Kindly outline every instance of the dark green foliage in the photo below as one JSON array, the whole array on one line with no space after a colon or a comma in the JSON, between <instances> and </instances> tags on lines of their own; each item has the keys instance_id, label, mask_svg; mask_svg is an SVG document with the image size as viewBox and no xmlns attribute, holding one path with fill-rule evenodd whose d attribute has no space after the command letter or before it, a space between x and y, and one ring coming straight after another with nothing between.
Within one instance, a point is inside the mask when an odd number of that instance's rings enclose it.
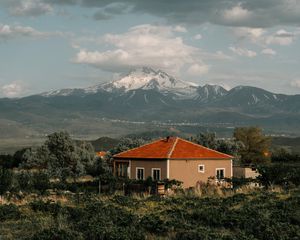
<instances>
[{"instance_id":1,"label":"dark green foliage","mask_svg":"<svg viewBox=\"0 0 300 240\"><path fill-rule=\"evenodd\" d=\"M87 205L83 210L81 216L77 216L78 218L76 222L73 222L73 227L78 231L82 232L86 239L144 239L144 235L140 228L137 227L138 219L134 214L123 208L119 206L110 205L100 202L95 202Z\"/></svg>"},{"instance_id":2,"label":"dark green foliage","mask_svg":"<svg viewBox=\"0 0 300 240\"><path fill-rule=\"evenodd\" d=\"M5 168L10 169L16 166L18 164L14 162L14 157L10 155L0 155L0 167L1 167Z\"/></svg>"},{"instance_id":3,"label":"dark green foliage","mask_svg":"<svg viewBox=\"0 0 300 240\"><path fill-rule=\"evenodd\" d=\"M29 238L32 240L71 240L82 239L78 233L76 232L66 230L57 228L52 228L48 229L44 229L38 232L31 237Z\"/></svg>"},{"instance_id":4,"label":"dark green foliage","mask_svg":"<svg viewBox=\"0 0 300 240\"><path fill-rule=\"evenodd\" d=\"M156 233L161 234L167 232L168 229L165 223L157 213L153 213L145 216L142 218L140 223L143 228L147 231L152 233Z\"/></svg>"},{"instance_id":5,"label":"dark green foliage","mask_svg":"<svg viewBox=\"0 0 300 240\"><path fill-rule=\"evenodd\" d=\"M0 205L0 222L2 222L8 220L16 220L20 218L21 214L17 206L13 204L8 204L10 205Z\"/></svg>"},{"instance_id":6,"label":"dark green foliage","mask_svg":"<svg viewBox=\"0 0 300 240\"><path fill-rule=\"evenodd\" d=\"M37 190L38 191L42 194L43 194L47 191L46 190L50 188L50 182L48 174L46 172L38 171L40 172L33 173L32 177L33 181L33 189Z\"/></svg>"},{"instance_id":7,"label":"dark green foliage","mask_svg":"<svg viewBox=\"0 0 300 240\"><path fill-rule=\"evenodd\" d=\"M55 203L50 201L44 202L40 200L36 200L38 201L34 201L29 204L32 210L36 212L39 211L49 213L54 216L57 216L62 209L62 207L59 203Z\"/></svg>"},{"instance_id":8,"label":"dark green foliage","mask_svg":"<svg viewBox=\"0 0 300 240\"><path fill-rule=\"evenodd\" d=\"M73 140L67 132L59 132L49 135L43 147L44 151L42 151L47 157L47 169L50 176L59 178L61 182L66 182L67 177L71 177L75 180L76 178L85 174L87 169L88 169L93 165L95 153L91 144L83 142L78 144Z\"/></svg>"},{"instance_id":9,"label":"dark green foliage","mask_svg":"<svg viewBox=\"0 0 300 240\"><path fill-rule=\"evenodd\" d=\"M0 196L4 194L6 191L10 190L12 183L12 172L11 170L0 166Z\"/></svg>"},{"instance_id":10,"label":"dark green foliage","mask_svg":"<svg viewBox=\"0 0 300 240\"><path fill-rule=\"evenodd\" d=\"M17 181L18 185L18 189L25 192L29 192L33 190L33 180L32 173L28 171L24 170L22 170L14 175Z\"/></svg>"},{"instance_id":11,"label":"dark green foliage","mask_svg":"<svg viewBox=\"0 0 300 240\"><path fill-rule=\"evenodd\" d=\"M299 186L300 184L300 166L296 165L295 166L289 165L285 165L282 163L278 163L276 164L259 166L258 170L260 174L257 178L260 183L264 186L268 188L268 187L272 187L275 185L280 185L284 187L289 187L291 184Z\"/></svg>"},{"instance_id":12,"label":"dark green foliage","mask_svg":"<svg viewBox=\"0 0 300 240\"><path fill-rule=\"evenodd\" d=\"M41 194L45 194L47 189L49 189L51 185L50 186L50 181L48 176L46 172L44 171L35 171L21 170L21 171L14 173L13 177L14 177L16 185L14 190L17 191L28 192L36 192Z\"/></svg>"},{"instance_id":13,"label":"dark green foliage","mask_svg":"<svg viewBox=\"0 0 300 240\"><path fill-rule=\"evenodd\" d=\"M296 153L293 153L289 151L284 148L279 148L272 152L271 161L274 162L291 163L300 163L300 155Z\"/></svg>"},{"instance_id":14,"label":"dark green foliage","mask_svg":"<svg viewBox=\"0 0 300 240\"><path fill-rule=\"evenodd\" d=\"M137 139L127 138L122 138L117 146L115 147L111 150L110 151L112 155L117 154L124 151L134 148L138 147L146 143L146 141L142 139L136 138Z\"/></svg>"},{"instance_id":15,"label":"dark green foliage","mask_svg":"<svg viewBox=\"0 0 300 240\"><path fill-rule=\"evenodd\" d=\"M52 219L49 226L41 225L35 229L31 226L39 223L26 219L26 214L20 218L20 214L17 206L5 206L0 206L0 215L5 223L14 220L21 221L25 218L26 228L33 229L20 237L27 239L127 239L203 239L211 240L215 239L228 240L281 240L300 239L300 189L294 189L288 194L269 192L263 190L249 194L235 194L230 197L218 198L200 198L194 195L186 195L163 198L159 197L153 197L138 199L126 196L118 196L110 197L100 200L92 196L79 204L67 206L63 204L52 202L34 201L30 203L26 212L32 211L28 217L34 216L43 219Z\"/></svg>"},{"instance_id":16,"label":"dark green foliage","mask_svg":"<svg viewBox=\"0 0 300 240\"><path fill-rule=\"evenodd\" d=\"M220 152L236 156L238 155L239 151L242 147L242 143L238 141L231 140L217 139L216 134L217 133L199 133L196 137L192 137L191 140L192 141L203 146L216 150Z\"/></svg>"}]
</instances>

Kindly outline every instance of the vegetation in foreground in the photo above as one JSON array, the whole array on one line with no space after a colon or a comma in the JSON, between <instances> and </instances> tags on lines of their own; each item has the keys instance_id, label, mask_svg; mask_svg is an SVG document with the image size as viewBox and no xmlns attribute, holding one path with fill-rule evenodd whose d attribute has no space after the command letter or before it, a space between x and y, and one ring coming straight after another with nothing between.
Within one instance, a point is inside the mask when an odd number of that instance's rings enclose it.
<instances>
[{"instance_id":1,"label":"vegetation in foreground","mask_svg":"<svg viewBox=\"0 0 300 240\"><path fill-rule=\"evenodd\" d=\"M174 196L162 198L156 196L144 197L113 195L99 197L95 195L84 195L79 200L75 197L62 197L56 202L39 198L29 201L22 205L0 205L0 233L1 239L123 239L208 239L240 239L287 240L300 238L300 191L297 189L289 192L279 193L264 191L256 191L248 194L238 193L225 197L200 197L192 192L181 193Z\"/></svg>"}]
</instances>

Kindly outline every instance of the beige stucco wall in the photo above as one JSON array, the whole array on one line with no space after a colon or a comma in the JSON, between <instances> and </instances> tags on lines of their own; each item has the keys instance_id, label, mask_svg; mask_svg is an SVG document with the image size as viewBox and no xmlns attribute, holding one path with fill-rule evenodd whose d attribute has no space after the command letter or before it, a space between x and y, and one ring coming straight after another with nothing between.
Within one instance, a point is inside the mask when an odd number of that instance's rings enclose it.
<instances>
[{"instance_id":1,"label":"beige stucco wall","mask_svg":"<svg viewBox=\"0 0 300 240\"><path fill-rule=\"evenodd\" d=\"M255 179L259 174L257 171L249 167L245 167L235 166L233 168L233 176L237 178L251 178Z\"/></svg>"},{"instance_id":2,"label":"beige stucco wall","mask_svg":"<svg viewBox=\"0 0 300 240\"><path fill-rule=\"evenodd\" d=\"M152 175L152 168L160 168L161 170L161 180L166 179L167 177L167 161L165 160L154 160L148 159L150 160L131 160L130 163L130 177L131 179L135 179L136 177L136 169L137 167L141 167L145 169L145 179L150 176Z\"/></svg>"},{"instance_id":3,"label":"beige stucco wall","mask_svg":"<svg viewBox=\"0 0 300 240\"><path fill-rule=\"evenodd\" d=\"M231 160L169 160L169 179L175 179L183 182L183 188L194 187L197 185L197 182L207 182L208 178L216 176L216 168L225 168L225 178L232 178L232 165ZM206 167L204 173L198 172L198 165L202 164Z\"/></svg>"}]
</instances>

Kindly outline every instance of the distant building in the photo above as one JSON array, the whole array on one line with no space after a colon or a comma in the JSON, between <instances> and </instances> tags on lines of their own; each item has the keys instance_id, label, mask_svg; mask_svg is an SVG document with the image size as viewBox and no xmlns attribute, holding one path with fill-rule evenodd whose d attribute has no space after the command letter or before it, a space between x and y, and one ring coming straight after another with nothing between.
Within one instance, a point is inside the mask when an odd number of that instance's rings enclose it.
<instances>
[{"instance_id":1,"label":"distant building","mask_svg":"<svg viewBox=\"0 0 300 240\"><path fill-rule=\"evenodd\" d=\"M114 171L115 176L129 177L131 179L144 180L150 176L155 180L171 179L175 179L183 182L183 188L194 187L201 182L207 182L210 177L215 178L217 182L222 182L224 178L232 178L232 156L216 151L194 143L177 137L167 137L133 149L113 155Z\"/></svg>"},{"instance_id":2,"label":"distant building","mask_svg":"<svg viewBox=\"0 0 300 240\"><path fill-rule=\"evenodd\" d=\"M98 151L100 152L96 152L96 156L102 158L100 159L104 158L104 156L108 153L104 151Z\"/></svg>"}]
</instances>

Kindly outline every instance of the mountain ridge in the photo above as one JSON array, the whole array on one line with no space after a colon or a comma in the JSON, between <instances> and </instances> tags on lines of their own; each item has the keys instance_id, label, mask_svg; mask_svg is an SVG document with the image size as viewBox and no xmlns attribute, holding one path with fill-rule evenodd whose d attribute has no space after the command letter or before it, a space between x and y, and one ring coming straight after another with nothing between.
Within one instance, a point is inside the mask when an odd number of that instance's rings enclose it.
<instances>
[{"instance_id":1,"label":"mountain ridge","mask_svg":"<svg viewBox=\"0 0 300 240\"><path fill-rule=\"evenodd\" d=\"M101 119L116 119L134 122L151 122L170 123L175 122L208 124L214 126L231 126L258 125L276 131L300 132L300 95L289 95L273 93L260 88L248 86L238 86L228 90L220 86L207 84L203 86L179 80L160 70L156 71L149 68L144 68L139 70L135 70L119 79L109 83L105 83L82 89L63 89L45 93L33 95L17 99L0 99L0 120L4 123L13 121L19 126L34 128L34 132L47 131L52 131L56 129L71 129L76 132L93 132L99 128L91 123ZM144 75L146 77L139 82Z\"/></svg>"}]
</instances>

